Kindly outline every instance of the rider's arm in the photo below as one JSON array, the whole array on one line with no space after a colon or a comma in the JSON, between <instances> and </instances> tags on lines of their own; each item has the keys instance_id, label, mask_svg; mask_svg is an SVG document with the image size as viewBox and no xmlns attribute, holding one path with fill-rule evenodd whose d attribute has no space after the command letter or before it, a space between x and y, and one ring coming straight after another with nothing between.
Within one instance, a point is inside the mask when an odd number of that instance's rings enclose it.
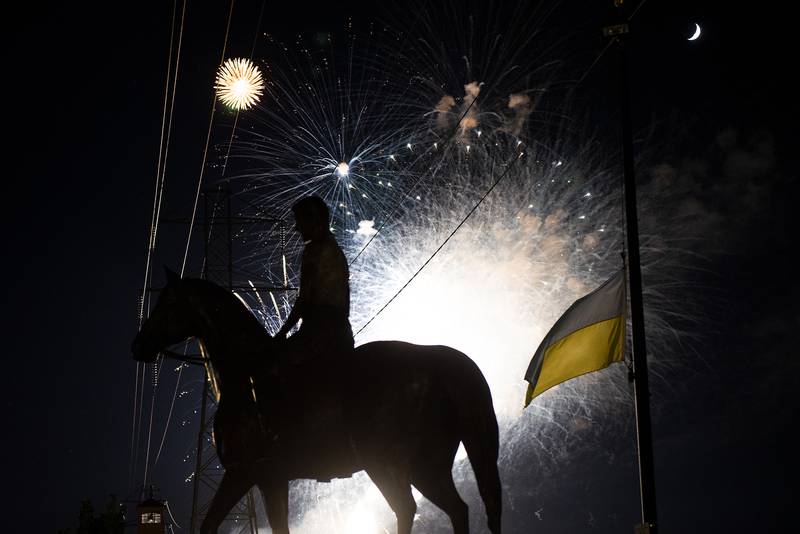
<instances>
[{"instance_id":1,"label":"rider's arm","mask_svg":"<svg viewBox=\"0 0 800 534\"><path fill-rule=\"evenodd\" d=\"M281 338L285 338L289 332L297 323L302 316L303 301L302 300L302 292L301 292L294 304L290 313L286 321L275 337Z\"/></svg>"},{"instance_id":2,"label":"rider's arm","mask_svg":"<svg viewBox=\"0 0 800 534\"><path fill-rule=\"evenodd\" d=\"M286 321L276 336L280 339L285 338L289 331L294 327L307 311L308 301L314 285L313 280L315 276L316 254L316 249L313 244L309 244L304 251L301 265L300 288L298 296Z\"/></svg>"}]
</instances>

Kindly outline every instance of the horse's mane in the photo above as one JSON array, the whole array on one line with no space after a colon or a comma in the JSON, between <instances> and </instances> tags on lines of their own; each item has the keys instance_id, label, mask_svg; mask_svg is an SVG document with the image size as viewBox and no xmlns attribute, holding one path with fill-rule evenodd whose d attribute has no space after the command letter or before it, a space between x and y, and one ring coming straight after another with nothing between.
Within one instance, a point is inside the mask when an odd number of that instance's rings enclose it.
<instances>
[{"instance_id":1,"label":"horse's mane","mask_svg":"<svg viewBox=\"0 0 800 534\"><path fill-rule=\"evenodd\" d=\"M255 316L242 300L232 292L208 280L196 278L183 278L182 283L186 284L189 289L203 296L202 297L211 299L220 306L220 310L225 314L232 319L243 322L247 327L259 330L269 337L273 337L266 330L264 326Z\"/></svg>"}]
</instances>

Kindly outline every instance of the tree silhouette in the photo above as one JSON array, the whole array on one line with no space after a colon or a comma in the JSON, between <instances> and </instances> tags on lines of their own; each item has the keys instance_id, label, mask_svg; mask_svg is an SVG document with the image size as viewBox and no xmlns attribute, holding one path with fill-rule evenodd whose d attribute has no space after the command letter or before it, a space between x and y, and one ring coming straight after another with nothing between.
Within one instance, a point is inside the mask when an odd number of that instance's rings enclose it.
<instances>
[{"instance_id":1,"label":"tree silhouette","mask_svg":"<svg viewBox=\"0 0 800 534\"><path fill-rule=\"evenodd\" d=\"M124 505L118 502L116 495L110 495L104 511L98 515L95 515L94 508L90 500L86 499L81 502L77 520L77 528L70 528L60 529L57 534L123 534L125 526L125 519L126 517Z\"/></svg>"}]
</instances>

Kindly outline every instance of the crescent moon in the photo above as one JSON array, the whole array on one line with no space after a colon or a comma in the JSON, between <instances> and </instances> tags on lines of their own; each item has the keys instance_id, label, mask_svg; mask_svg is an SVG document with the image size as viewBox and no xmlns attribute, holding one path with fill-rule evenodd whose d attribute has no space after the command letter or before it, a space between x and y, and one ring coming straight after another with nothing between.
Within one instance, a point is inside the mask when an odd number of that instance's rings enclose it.
<instances>
[{"instance_id":1,"label":"crescent moon","mask_svg":"<svg viewBox=\"0 0 800 534\"><path fill-rule=\"evenodd\" d=\"M695 31L693 35L687 39L689 41L693 41L699 38L699 37L701 33L701 27L696 22L695 25L696 26Z\"/></svg>"}]
</instances>

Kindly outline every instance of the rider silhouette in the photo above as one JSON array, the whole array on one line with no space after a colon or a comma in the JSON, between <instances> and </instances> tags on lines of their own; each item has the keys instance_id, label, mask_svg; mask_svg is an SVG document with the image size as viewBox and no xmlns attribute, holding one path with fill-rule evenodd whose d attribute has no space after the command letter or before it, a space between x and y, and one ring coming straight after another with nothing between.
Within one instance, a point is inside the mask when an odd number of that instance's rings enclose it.
<instances>
[{"instance_id":1,"label":"rider silhouette","mask_svg":"<svg viewBox=\"0 0 800 534\"><path fill-rule=\"evenodd\" d=\"M313 398L325 398L326 416L341 419L342 408L337 389L345 377L342 373L340 357L348 355L354 348L353 334L349 320L349 270L347 260L329 229L330 213L322 198L310 196L300 200L292 208L297 228L305 243L301 265L300 290L288 318L276 336L282 346L278 351L286 365L279 365L271 378L262 378L256 386L260 411L269 419L267 437L283 449L313 445L298 440L298 434L292 430L305 422L306 402ZM287 334L302 320L299 330L287 339ZM333 426L332 432L344 430ZM320 480L331 480L321 475Z\"/></svg>"},{"instance_id":2,"label":"rider silhouette","mask_svg":"<svg viewBox=\"0 0 800 534\"><path fill-rule=\"evenodd\" d=\"M300 329L285 341L288 360L295 363L306 362L322 357L337 356L353 350L354 342L349 317L350 294L349 287L349 270L347 261L329 228L330 215L328 208L322 199L316 196L309 196L300 200L292 207L297 229L306 243L302 256L300 286L299 294L285 323L276 337L281 341L302 318Z\"/></svg>"}]
</instances>

